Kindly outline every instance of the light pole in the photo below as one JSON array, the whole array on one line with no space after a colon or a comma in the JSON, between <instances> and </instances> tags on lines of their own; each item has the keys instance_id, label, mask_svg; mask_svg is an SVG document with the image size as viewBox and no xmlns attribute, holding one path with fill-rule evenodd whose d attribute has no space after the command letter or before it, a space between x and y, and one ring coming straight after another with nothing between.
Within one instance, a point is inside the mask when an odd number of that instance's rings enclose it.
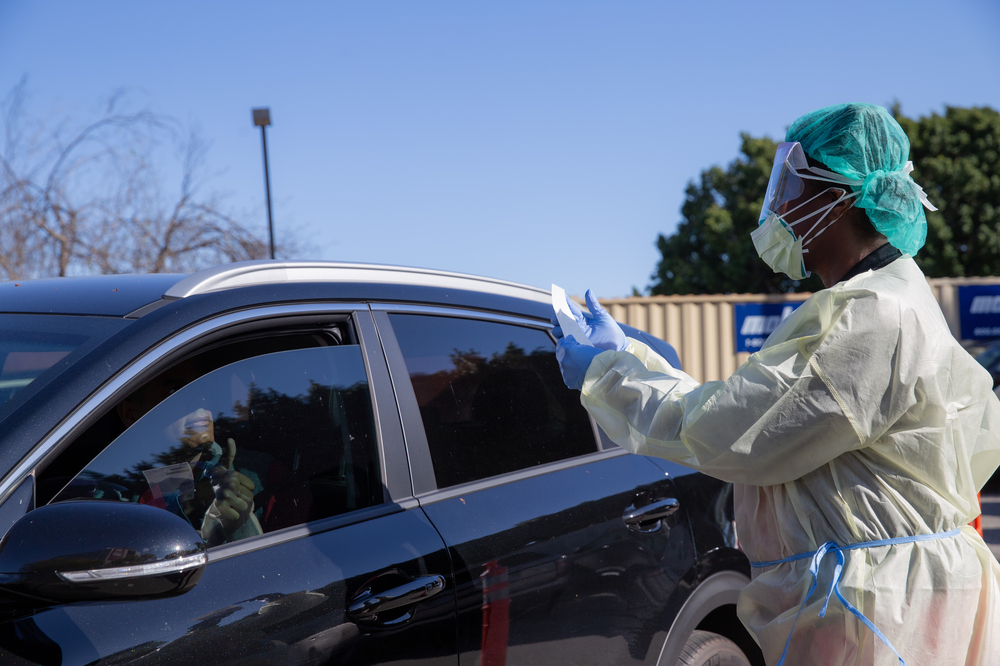
<instances>
[{"instance_id":1,"label":"light pole","mask_svg":"<svg viewBox=\"0 0 1000 666\"><path fill-rule=\"evenodd\" d=\"M268 107L252 109L253 122L255 126L260 126L262 134L263 153L268 220L270 244L270 252L271 260L275 258L274 238L268 168L266 130L266 126L271 125L269 111Z\"/></svg>"}]
</instances>

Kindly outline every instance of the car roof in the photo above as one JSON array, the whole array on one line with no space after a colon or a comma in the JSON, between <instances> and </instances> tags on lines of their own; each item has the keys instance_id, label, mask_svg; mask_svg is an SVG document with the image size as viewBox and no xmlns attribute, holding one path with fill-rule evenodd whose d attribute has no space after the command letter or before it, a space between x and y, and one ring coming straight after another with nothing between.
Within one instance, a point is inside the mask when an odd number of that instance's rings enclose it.
<instances>
[{"instance_id":1,"label":"car roof","mask_svg":"<svg viewBox=\"0 0 1000 666\"><path fill-rule=\"evenodd\" d=\"M550 303L548 290L493 278L420 268L359 263L315 261L285 261L263 260L236 263L213 267L191 274L111 275L0 282L0 312L116 316L138 316L145 307L160 301L172 301L198 295L225 292L240 288L308 283L376 284L427 288L426 297L433 303L435 291L461 290L524 299L540 303ZM380 298L392 295L380 288ZM440 302L448 300L442 296Z\"/></svg>"},{"instance_id":2,"label":"car roof","mask_svg":"<svg viewBox=\"0 0 1000 666\"><path fill-rule=\"evenodd\" d=\"M175 274L153 274L149 275L106 275L0 282L0 313L18 313L123 316L149 303L160 299L167 290L186 276Z\"/></svg>"}]
</instances>

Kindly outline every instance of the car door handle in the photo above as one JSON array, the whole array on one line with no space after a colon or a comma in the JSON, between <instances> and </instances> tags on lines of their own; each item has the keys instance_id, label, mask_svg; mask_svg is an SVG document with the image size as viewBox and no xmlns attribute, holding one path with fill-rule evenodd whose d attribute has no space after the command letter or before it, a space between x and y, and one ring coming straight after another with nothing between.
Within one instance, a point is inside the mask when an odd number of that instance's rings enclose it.
<instances>
[{"instance_id":1,"label":"car door handle","mask_svg":"<svg viewBox=\"0 0 1000 666\"><path fill-rule=\"evenodd\" d=\"M442 591L445 585L445 578L440 575L430 575L418 578L404 584L379 593L372 593L367 590L358 595L348 609L348 614L360 620L388 610L409 606L432 597Z\"/></svg>"},{"instance_id":2,"label":"car door handle","mask_svg":"<svg viewBox=\"0 0 1000 666\"><path fill-rule=\"evenodd\" d=\"M638 508L632 506L628 507L623 515L623 520L630 529L646 532L654 531L659 528L659 521L672 515L679 509L679 501L674 498L666 498Z\"/></svg>"}]
</instances>

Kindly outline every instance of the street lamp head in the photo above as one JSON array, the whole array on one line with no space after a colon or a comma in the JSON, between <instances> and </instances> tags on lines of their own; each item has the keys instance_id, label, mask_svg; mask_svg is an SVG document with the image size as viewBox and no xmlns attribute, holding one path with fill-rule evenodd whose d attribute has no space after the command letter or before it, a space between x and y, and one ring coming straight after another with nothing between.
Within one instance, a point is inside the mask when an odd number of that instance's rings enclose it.
<instances>
[{"instance_id":1,"label":"street lamp head","mask_svg":"<svg viewBox=\"0 0 1000 666\"><path fill-rule=\"evenodd\" d=\"M269 110L268 106L263 108L258 108L252 109L253 122L255 126L267 126L271 124L270 119Z\"/></svg>"}]
</instances>

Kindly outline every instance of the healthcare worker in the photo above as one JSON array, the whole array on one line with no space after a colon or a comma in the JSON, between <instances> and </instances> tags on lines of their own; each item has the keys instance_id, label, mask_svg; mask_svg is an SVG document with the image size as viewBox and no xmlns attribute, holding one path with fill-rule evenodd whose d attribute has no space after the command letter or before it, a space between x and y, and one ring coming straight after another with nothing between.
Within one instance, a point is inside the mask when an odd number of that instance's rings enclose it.
<instances>
[{"instance_id":1,"label":"healthcare worker","mask_svg":"<svg viewBox=\"0 0 1000 666\"><path fill-rule=\"evenodd\" d=\"M1000 565L968 522L980 513L976 494L1000 463L1000 404L987 373L955 340L913 256L925 242L927 197L910 177L909 141L886 109L861 103L828 107L797 119L779 145L758 228L751 234L758 253L773 269L797 280L816 271L826 287L797 308L730 379L699 384L638 341L627 338L588 291L589 316L574 312L595 348L561 335L557 353L566 384L582 390L582 403L615 442L634 453L663 457L734 483L737 534L752 565L752 581L739 596L738 615L759 643L769 665L997 666L1000 660Z\"/></svg>"}]
</instances>

